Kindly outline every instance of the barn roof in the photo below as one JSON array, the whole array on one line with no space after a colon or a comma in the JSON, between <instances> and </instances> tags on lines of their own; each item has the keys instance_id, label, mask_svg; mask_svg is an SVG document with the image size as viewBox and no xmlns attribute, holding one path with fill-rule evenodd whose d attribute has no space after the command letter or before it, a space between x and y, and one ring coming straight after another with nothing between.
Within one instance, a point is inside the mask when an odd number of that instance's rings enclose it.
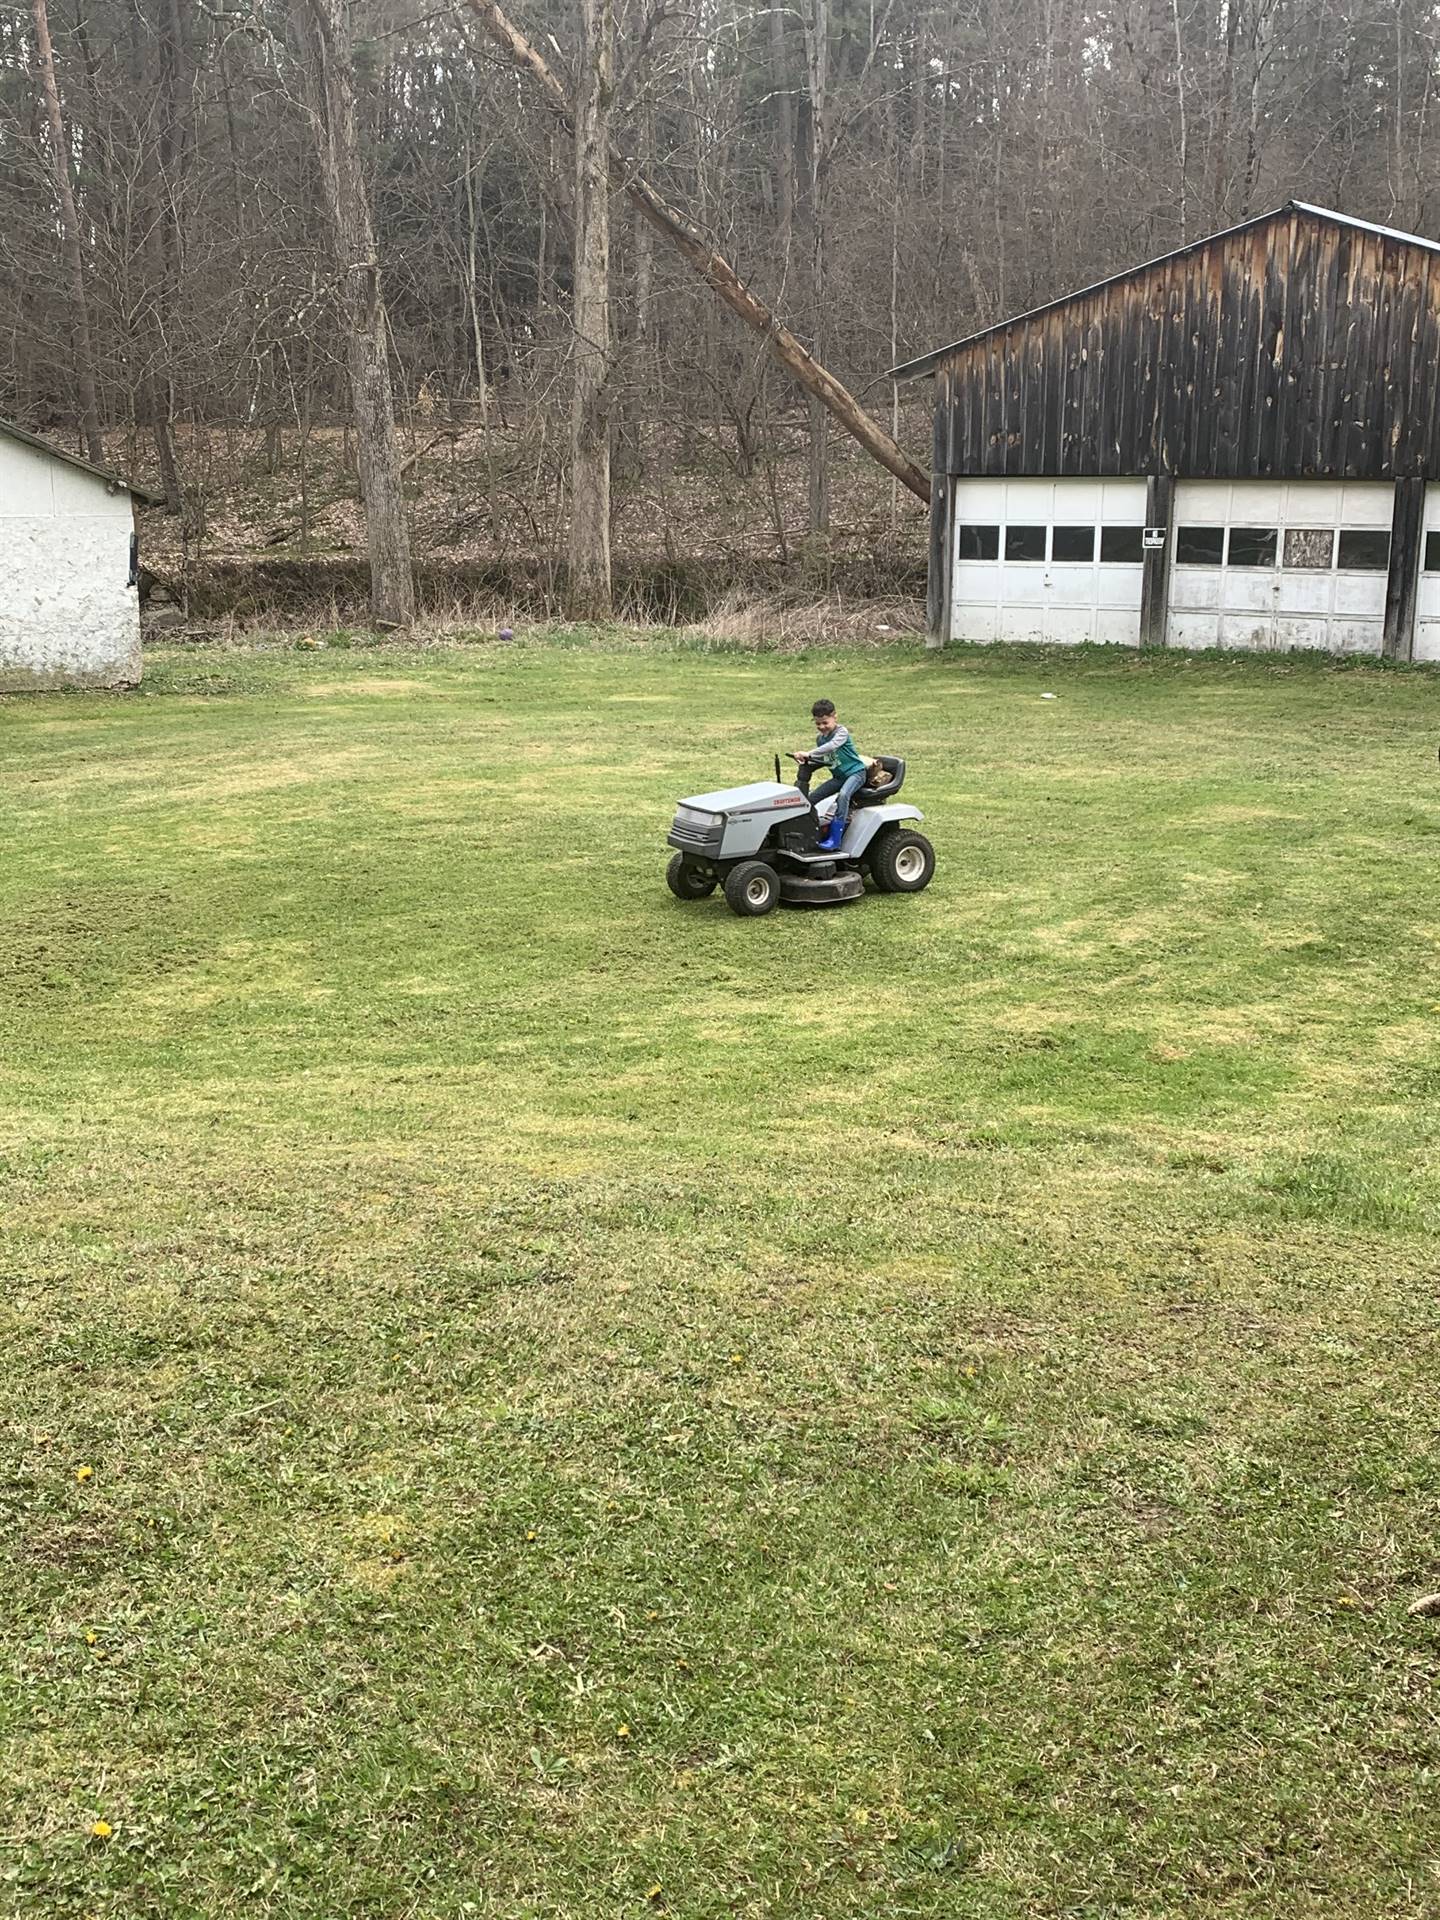
<instances>
[{"instance_id":1,"label":"barn roof","mask_svg":"<svg viewBox=\"0 0 1440 1920\"><path fill-rule=\"evenodd\" d=\"M1360 220L1340 212L1292 199L1281 206L1204 237L992 325L889 370L889 377L897 381L928 375L949 355L984 339L1110 287L1139 276L1164 263L1296 213L1440 254L1440 242L1395 229Z\"/></svg>"},{"instance_id":2,"label":"barn roof","mask_svg":"<svg viewBox=\"0 0 1440 1920\"><path fill-rule=\"evenodd\" d=\"M0 419L0 436L13 440L62 462L102 482L112 491L126 491L144 506L164 506L164 499L103 469L4 419Z\"/></svg>"}]
</instances>

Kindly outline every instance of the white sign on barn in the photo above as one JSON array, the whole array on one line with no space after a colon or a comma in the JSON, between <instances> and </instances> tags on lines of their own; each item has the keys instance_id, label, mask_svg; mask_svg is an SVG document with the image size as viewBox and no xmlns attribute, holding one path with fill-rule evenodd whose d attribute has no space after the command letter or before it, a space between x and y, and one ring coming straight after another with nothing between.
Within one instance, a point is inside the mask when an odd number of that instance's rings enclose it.
<instances>
[{"instance_id":1,"label":"white sign on barn","mask_svg":"<svg viewBox=\"0 0 1440 1920\"><path fill-rule=\"evenodd\" d=\"M137 684L141 676L140 618L134 572L134 499L140 496L124 483L0 421L0 692L65 687L116 687Z\"/></svg>"}]
</instances>

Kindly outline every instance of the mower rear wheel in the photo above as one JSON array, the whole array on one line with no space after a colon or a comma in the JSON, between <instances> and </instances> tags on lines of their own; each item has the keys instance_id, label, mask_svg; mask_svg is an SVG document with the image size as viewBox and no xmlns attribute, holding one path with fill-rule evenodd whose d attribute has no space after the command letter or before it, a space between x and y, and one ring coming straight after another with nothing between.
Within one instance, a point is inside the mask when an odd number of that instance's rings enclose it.
<instances>
[{"instance_id":1,"label":"mower rear wheel","mask_svg":"<svg viewBox=\"0 0 1440 1920\"><path fill-rule=\"evenodd\" d=\"M870 852L869 863L871 877L877 889L884 893L921 891L930 883L935 867L934 849L926 837L917 832L896 828L882 833Z\"/></svg>"},{"instance_id":2,"label":"mower rear wheel","mask_svg":"<svg viewBox=\"0 0 1440 1920\"><path fill-rule=\"evenodd\" d=\"M724 881L724 892L727 903L733 912L743 917L754 917L769 913L779 905L781 894L779 877L773 868L761 860L741 861L732 869Z\"/></svg>"},{"instance_id":3,"label":"mower rear wheel","mask_svg":"<svg viewBox=\"0 0 1440 1920\"><path fill-rule=\"evenodd\" d=\"M689 864L682 852L676 852L668 864L666 872L667 886L676 898L687 901L703 899L713 893L719 883L715 876Z\"/></svg>"}]
</instances>

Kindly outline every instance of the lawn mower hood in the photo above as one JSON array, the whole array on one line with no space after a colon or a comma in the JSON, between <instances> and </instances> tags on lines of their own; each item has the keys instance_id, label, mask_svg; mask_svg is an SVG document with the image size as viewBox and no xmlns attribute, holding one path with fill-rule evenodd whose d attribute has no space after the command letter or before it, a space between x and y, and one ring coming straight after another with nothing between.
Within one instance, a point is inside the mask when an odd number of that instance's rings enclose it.
<instances>
[{"instance_id":1,"label":"lawn mower hood","mask_svg":"<svg viewBox=\"0 0 1440 1920\"><path fill-rule=\"evenodd\" d=\"M758 852L776 821L788 813L808 812L810 803L794 786L765 781L690 797L679 804L668 837L668 845L713 859L735 859Z\"/></svg>"}]
</instances>

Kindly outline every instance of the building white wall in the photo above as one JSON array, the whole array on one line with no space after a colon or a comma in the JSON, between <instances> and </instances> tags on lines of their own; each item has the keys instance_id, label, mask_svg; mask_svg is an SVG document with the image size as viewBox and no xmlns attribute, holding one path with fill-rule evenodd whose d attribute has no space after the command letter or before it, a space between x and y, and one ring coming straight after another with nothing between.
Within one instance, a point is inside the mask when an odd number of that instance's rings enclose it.
<instances>
[{"instance_id":1,"label":"building white wall","mask_svg":"<svg viewBox=\"0 0 1440 1920\"><path fill-rule=\"evenodd\" d=\"M123 488L112 493L103 480L0 433L0 691L71 686L110 687L137 683L142 675L138 594L128 583L133 515L131 496Z\"/></svg>"}]
</instances>

